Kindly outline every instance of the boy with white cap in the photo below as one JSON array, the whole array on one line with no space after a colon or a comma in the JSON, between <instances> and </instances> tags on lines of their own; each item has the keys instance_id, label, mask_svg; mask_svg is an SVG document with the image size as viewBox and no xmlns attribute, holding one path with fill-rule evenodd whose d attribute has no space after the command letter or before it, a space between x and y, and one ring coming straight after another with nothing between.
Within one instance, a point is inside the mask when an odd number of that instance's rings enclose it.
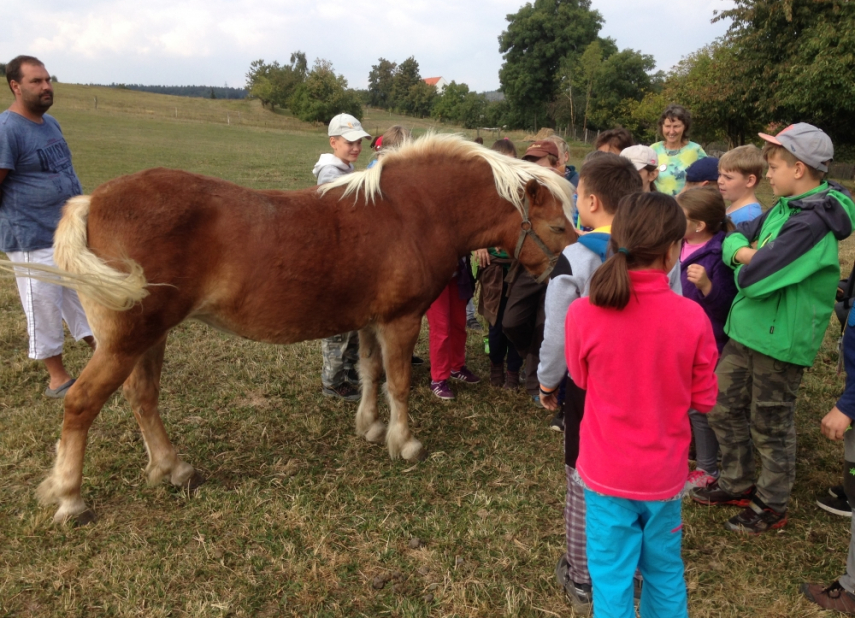
<instances>
[{"instance_id":1,"label":"boy with white cap","mask_svg":"<svg viewBox=\"0 0 855 618\"><path fill-rule=\"evenodd\" d=\"M805 368L812 365L828 326L840 273L837 242L851 235L855 206L848 191L839 185L823 180L834 151L830 138L818 128L800 122L773 136L760 133L766 142L762 151L769 168L766 176L779 200L762 216L740 224L723 242L722 259L734 269L737 292L724 329L730 340L724 348L716 372L719 384L717 405L707 418L718 439L722 454L720 478L708 486L692 490L691 497L701 504L743 506L744 510L726 522L726 529L754 534L781 527L787 523L787 507L795 475L796 437L794 421L795 398ZM753 447L761 454L761 472L755 486Z\"/></svg>"},{"instance_id":2,"label":"boy with white cap","mask_svg":"<svg viewBox=\"0 0 855 618\"><path fill-rule=\"evenodd\" d=\"M328 128L329 142L333 152L322 154L313 169L313 174L317 179L317 185L325 184L341 176L354 171L353 163L358 159L362 149L362 139L372 137L363 130L360 121L348 114L343 113L334 117L331 121Z\"/></svg>"},{"instance_id":3,"label":"boy with white cap","mask_svg":"<svg viewBox=\"0 0 855 618\"><path fill-rule=\"evenodd\" d=\"M323 368L321 377L324 395L350 401L358 401L360 397L356 367L358 360L358 331L349 332L322 339ZM362 149L362 139L372 137L362 129L360 121L348 114L342 113L332 119L328 128L329 142L333 152L322 154L312 170L320 185L333 181L337 178L354 171L354 163L358 158Z\"/></svg>"},{"instance_id":4,"label":"boy with white cap","mask_svg":"<svg viewBox=\"0 0 855 618\"><path fill-rule=\"evenodd\" d=\"M643 192L652 192L656 191L654 183L659 176L658 155L651 147L642 145L633 145L621 151L620 156L628 159L632 162L642 179Z\"/></svg>"}]
</instances>

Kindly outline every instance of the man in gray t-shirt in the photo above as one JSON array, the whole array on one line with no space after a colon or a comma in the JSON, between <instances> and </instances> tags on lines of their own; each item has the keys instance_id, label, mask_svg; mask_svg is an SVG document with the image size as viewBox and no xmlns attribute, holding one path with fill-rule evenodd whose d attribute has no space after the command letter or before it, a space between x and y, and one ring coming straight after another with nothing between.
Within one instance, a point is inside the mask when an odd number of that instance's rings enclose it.
<instances>
[{"instance_id":1,"label":"man in gray t-shirt","mask_svg":"<svg viewBox=\"0 0 855 618\"><path fill-rule=\"evenodd\" d=\"M65 201L82 193L81 186L72 166L70 151L56 120L45 113L53 103L53 92L49 73L38 59L28 56L18 56L6 65L6 79L16 99L9 108L0 114L0 249L14 262L53 265L53 238ZM84 339L94 349L94 340L76 291L22 276L16 276L17 285L27 320L30 358L43 361L51 378L44 395L54 398L62 398L74 381L65 369L62 359L65 321L76 340Z\"/></svg>"}]
</instances>

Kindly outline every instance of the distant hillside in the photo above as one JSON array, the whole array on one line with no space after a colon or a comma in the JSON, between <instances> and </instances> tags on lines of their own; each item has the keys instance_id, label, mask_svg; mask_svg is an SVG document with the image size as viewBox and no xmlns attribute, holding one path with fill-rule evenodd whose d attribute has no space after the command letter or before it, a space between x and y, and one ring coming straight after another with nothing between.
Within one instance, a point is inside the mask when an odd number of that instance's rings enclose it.
<instances>
[{"instance_id":1,"label":"distant hillside","mask_svg":"<svg viewBox=\"0 0 855 618\"><path fill-rule=\"evenodd\" d=\"M231 99L245 99L247 95L247 91L243 88L202 86L168 86L152 85L130 84L119 84L113 83L106 87L140 91L179 96L202 98ZM213 90L214 97L210 96Z\"/></svg>"}]
</instances>

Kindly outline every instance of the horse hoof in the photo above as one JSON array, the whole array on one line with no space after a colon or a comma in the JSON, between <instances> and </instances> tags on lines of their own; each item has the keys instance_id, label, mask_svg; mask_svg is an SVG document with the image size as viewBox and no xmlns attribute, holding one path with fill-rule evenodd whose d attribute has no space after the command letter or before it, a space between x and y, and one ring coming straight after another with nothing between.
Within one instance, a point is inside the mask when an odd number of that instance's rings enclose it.
<instances>
[{"instance_id":1,"label":"horse hoof","mask_svg":"<svg viewBox=\"0 0 855 618\"><path fill-rule=\"evenodd\" d=\"M190 492L195 492L200 486L206 482L206 477L205 477L197 471L194 471L193 475L182 485L182 488Z\"/></svg>"},{"instance_id":2,"label":"horse hoof","mask_svg":"<svg viewBox=\"0 0 855 618\"><path fill-rule=\"evenodd\" d=\"M365 438L368 442L375 443L379 443L384 441L386 432L386 427L384 423L380 422L375 422L365 434Z\"/></svg>"},{"instance_id":3,"label":"horse hoof","mask_svg":"<svg viewBox=\"0 0 855 618\"><path fill-rule=\"evenodd\" d=\"M417 462L424 461L429 456L427 451L418 440L412 440L407 443L401 451L401 457L406 460L412 462Z\"/></svg>"},{"instance_id":4,"label":"horse hoof","mask_svg":"<svg viewBox=\"0 0 855 618\"><path fill-rule=\"evenodd\" d=\"M85 526L96 522L97 518L95 512L91 508L87 508L86 510L76 515L69 518L69 522L75 527Z\"/></svg>"}]
</instances>

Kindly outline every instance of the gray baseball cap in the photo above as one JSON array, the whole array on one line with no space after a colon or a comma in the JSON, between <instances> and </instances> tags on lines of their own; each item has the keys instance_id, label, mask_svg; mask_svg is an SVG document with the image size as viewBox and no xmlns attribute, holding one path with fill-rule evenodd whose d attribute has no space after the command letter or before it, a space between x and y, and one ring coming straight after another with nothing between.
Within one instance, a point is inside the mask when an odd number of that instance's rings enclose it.
<instances>
[{"instance_id":1,"label":"gray baseball cap","mask_svg":"<svg viewBox=\"0 0 855 618\"><path fill-rule=\"evenodd\" d=\"M823 172L828 172L827 163L833 159L834 151L831 139L820 129L807 123L797 123L789 126L774 136L762 133L757 134L766 141L781 146L790 151L795 157L811 167Z\"/></svg>"},{"instance_id":2,"label":"gray baseball cap","mask_svg":"<svg viewBox=\"0 0 855 618\"><path fill-rule=\"evenodd\" d=\"M355 141L361 138L370 138L371 136L363 130L361 123L353 116L345 113L341 113L333 118L330 123L328 129L328 136L340 136L349 141Z\"/></svg>"}]
</instances>

